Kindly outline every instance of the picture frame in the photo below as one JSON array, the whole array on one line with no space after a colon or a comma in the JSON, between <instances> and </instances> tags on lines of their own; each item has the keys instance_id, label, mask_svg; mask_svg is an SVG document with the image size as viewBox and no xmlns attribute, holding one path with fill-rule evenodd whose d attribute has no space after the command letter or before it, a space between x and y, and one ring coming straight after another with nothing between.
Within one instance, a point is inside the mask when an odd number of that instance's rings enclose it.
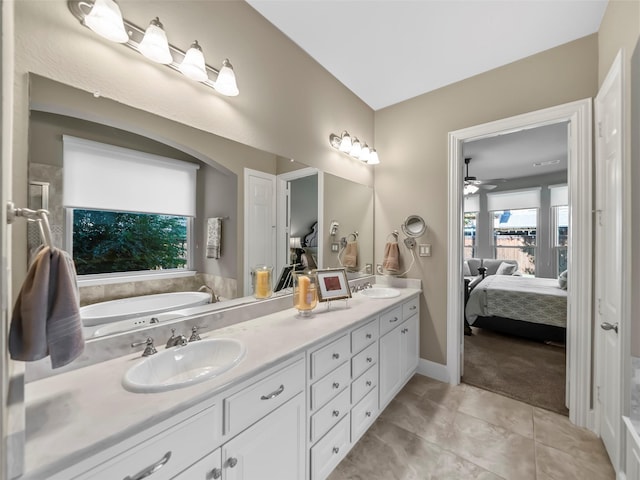
<instances>
[{"instance_id":1,"label":"picture frame","mask_svg":"<svg viewBox=\"0 0 640 480\"><path fill-rule=\"evenodd\" d=\"M334 300L345 299L351 298L351 292L348 283L346 272L344 268L340 269L316 270L318 289L318 301L323 302Z\"/></svg>"}]
</instances>

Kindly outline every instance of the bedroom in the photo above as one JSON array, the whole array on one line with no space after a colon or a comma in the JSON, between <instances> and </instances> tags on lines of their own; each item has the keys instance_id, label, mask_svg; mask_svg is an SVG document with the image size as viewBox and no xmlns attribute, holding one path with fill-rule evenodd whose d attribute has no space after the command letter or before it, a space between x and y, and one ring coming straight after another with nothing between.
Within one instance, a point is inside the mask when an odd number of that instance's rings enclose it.
<instances>
[{"instance_id":1,"label":"bedroom","mask_svg":"<svg viewBox=\"0 0 640 480\"><path fill-rule=\"evenodd\" d=\"M485 139L465 142L464 236L465 324L463 382L502 394L567 415L565 404L565 347L567 300L566 282L560 287L559 276L566 277L568 245L567 123L557 123Z\"/></svg>"}]
</instances>

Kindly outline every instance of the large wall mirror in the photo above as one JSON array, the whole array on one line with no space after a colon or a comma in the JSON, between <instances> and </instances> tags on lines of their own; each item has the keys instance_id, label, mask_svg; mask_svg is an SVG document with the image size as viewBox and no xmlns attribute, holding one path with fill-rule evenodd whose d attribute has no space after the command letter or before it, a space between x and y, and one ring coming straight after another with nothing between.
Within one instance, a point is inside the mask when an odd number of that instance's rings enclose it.
<instances>
[{"instance_id":1,"label":"large wall mirror","mask_svg":"<svg viewBox=\"0 0 640 480\"><path fill-rule=\"evenodd\" d=\"M276 270L295 253L288 244L294 238L310 239L315 231L318 236L308 250L320 268L345 267L352 277L370 272L373 261L373 188L318 171L312 176L305 164L245 145L100 97L36 75L30 75L29 166L29 203L31 208L46 207L51 213L50 221L55 246L67 247L72 220L62 202L63 140L64 135L198 164L196 214L191 230L193 239L190 265L196 274L170 279L160 278L111 283L103 279L81 284L81 301L83 305L120 298L171 291L194 291L203 285L209 285L222 300L215 308L224 309L226 301L246 295L245 285L246 273L251 266L245 264L245 198L244 171L248 169L283 179L289 186L289 197L285 200L278 198L278 226L283 223L282 214L287 215L285 234L275 235ZM219 258L208 258L207 253L207 220L212 217L222 217L221 253ZM358 259L355 265L343 265L341 254L346 247L357 241ZM29 226L28 237L29 251L39 246L38 231ZM339 227L330 235L331 222L339 223ZM299 179L292 171L306 171ZM26 262L25 258L13 258L15 263ZM115 188L112 195L120 195Z\"/></svg>"}]
</instances>

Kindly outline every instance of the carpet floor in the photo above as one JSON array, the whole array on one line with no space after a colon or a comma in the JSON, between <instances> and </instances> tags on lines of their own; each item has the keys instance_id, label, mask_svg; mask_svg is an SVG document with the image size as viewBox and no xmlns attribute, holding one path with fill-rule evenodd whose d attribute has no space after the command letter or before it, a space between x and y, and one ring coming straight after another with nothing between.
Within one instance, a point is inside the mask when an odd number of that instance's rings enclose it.
<instances>
[{"instance_id":1,"label":"carpet floor","mask_svg":"<svg viewBox=\"0 0 640 480\"><path fill-rule=\"evenodd\" d=\"M535 406L568 416L569 411L565 406L565 381L566 359L564 345L552 345L504 335L487 330L472 327L473 335L464 337L464 372L462 382L516 399Z\"/></svg>"}]
</instances>

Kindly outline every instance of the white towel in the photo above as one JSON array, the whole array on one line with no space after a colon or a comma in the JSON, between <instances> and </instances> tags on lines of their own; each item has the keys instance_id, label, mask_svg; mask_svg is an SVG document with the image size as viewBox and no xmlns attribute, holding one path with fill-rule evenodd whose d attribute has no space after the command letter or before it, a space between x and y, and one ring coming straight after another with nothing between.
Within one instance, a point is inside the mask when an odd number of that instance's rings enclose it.
<instances>
[{"instance_id":1,"label":"white towel","mask_svg":"<svg viewBox=\"0 0 640 480\"><path fill-rule=\"evenodd\" d=\"M221 239L222 217L213 217L208 219L207 226L207 247L206 254L207 258L219 259L221 250Z\"/></svg>"},{"instance_id":2,"label":"white towel","mask_svg":"<svg viewBox=\"0 0 640 480\"><path fill-rule=\"evenodd\" d=\"M19 293L13 312L9 335L9 350L12 359L24 361L34 361L50 355L52 368L58 368L75 360L84 351L84 340L81 321L76 273L73 261L65 251L55 248L45 247L40 250L31 266Z\"/></svg>"}]
</instances>

